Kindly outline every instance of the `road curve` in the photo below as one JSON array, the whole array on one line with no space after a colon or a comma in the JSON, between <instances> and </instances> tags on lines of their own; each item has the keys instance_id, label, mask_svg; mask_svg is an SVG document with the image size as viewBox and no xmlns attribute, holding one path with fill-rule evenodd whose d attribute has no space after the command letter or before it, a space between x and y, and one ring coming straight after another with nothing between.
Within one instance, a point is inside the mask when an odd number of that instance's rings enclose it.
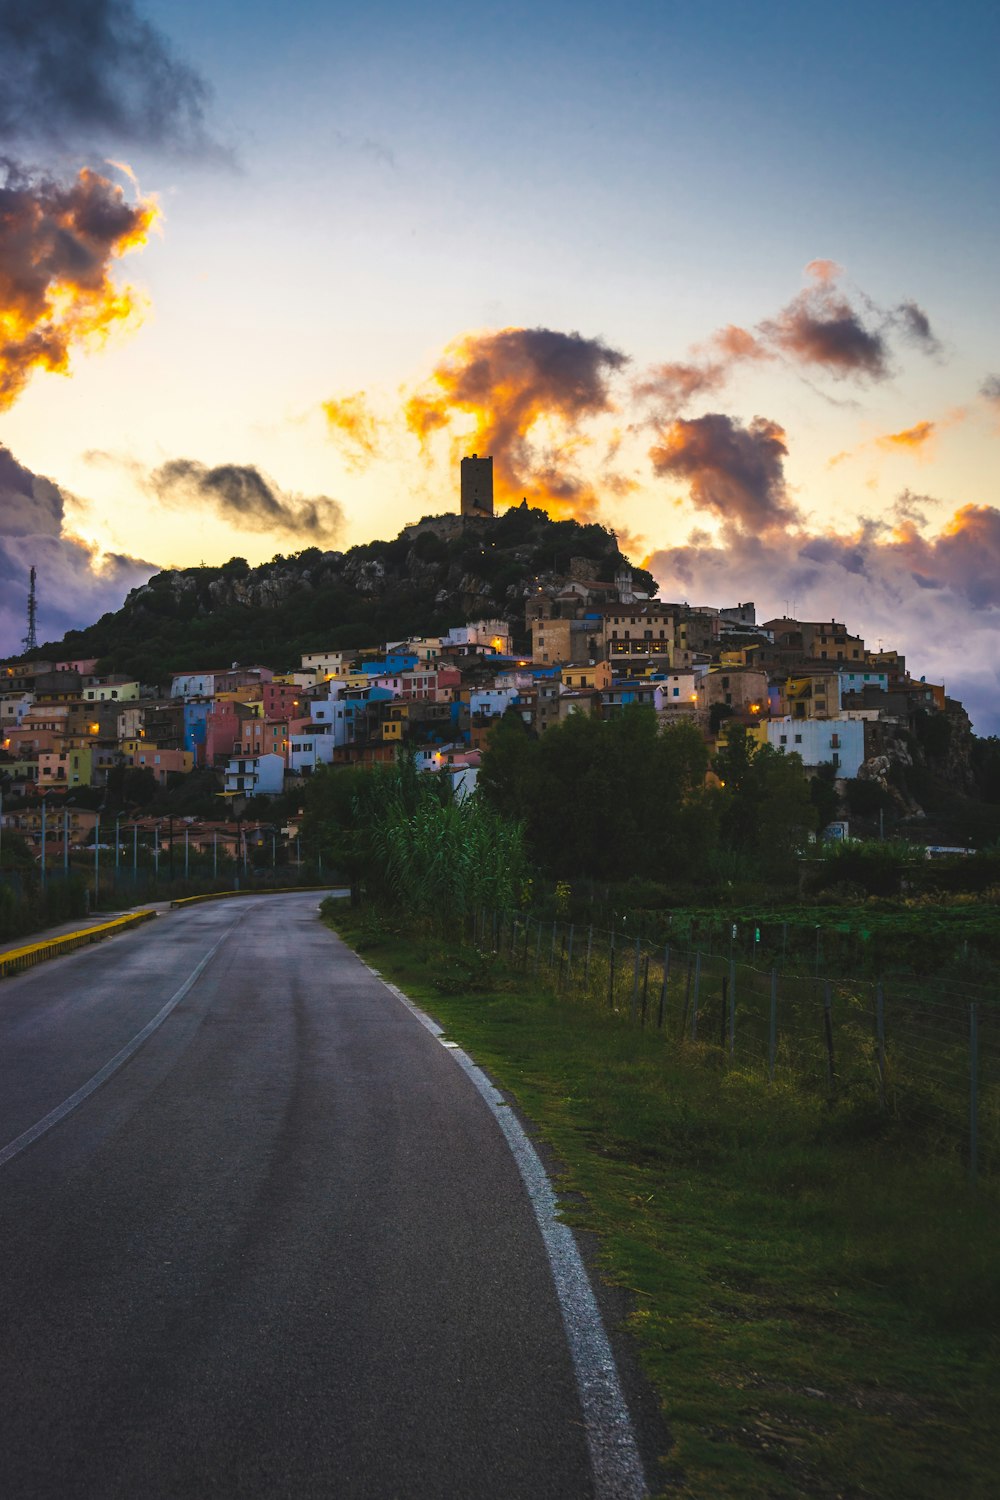
<instances>
[{"instance_id":1,"label":"road curve","mask_svg":"<svg viewBox=\"0 0 1000 1500\"><path fill-rule=\"evenodd\" d=\"M495 1500L635 1495L635 1479L594 1478L581 1402L545 1248L513 1153L466 1069L317 919L315 894L216 902L169 914L144 929L56 961L0 985L0 1492L9 1500L157 1500L161 1497L471 1497Z\"/></svg>"}]
</instances>

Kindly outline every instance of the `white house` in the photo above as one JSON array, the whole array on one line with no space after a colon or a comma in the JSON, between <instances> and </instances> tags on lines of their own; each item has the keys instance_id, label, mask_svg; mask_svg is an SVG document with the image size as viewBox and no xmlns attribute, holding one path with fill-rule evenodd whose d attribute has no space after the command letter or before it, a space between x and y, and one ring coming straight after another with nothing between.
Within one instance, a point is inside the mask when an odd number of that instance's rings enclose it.
<instances>
[{"instance_id":1,"label":"white house","mask_svg":"<svg viewBox=\"0 0 1000 1500\"><path fill-rule=\"evenodd\" d=\"M511 650L510 628L506 621L498 619L469 622L466 626L452 628L442 639L442 646L459 646L489 648L498 654L509 655Z\"/></svg>"},{"instance_id":2,"label":"white house","mask_svg":"<svg viewBox=\"0 0 1000 1500\"><path fill-rule=\"evenodd\" d=\"M171 698L213 697L215 692L216 677L222 675L214 672L199 672L175 674L172 679L170 694Z\"/></svg>"},{"instance_id":3,"label":"white house","mask_svg":"<svg viewBox=\"0 0 1000 1500\"><path fill-rule=\"evenodd\" d=\"M309 773L319 764L332 764L336 741L332 732L322 732L314 725L307 731L290 736L289 767L292 772L300 774Z\"/></svg>"},{"instance_id":4,"label":"white house","mask_svg":"<svg viewBox=\"0 0 1000 1500\"><path fill-rule=\"evenodd\" d=\"M664 674L655 682L654 693L654 705L657 711L686 708L690 710L696 706L696 674L692 671Z\"/></svg>"},{"instance_id":5,"label":"white house","mask_svg":"<svg viewBox=\"0 0 1000 1500\"><path fill-rule=\"evenodd\" d=\"M834 765L838 777L854 778L865 758L864 739L864 721L858 718L802 719L785 717L770 720L760 726L761 736L766 732L767 743L780 751L799 754L805 766L811 768L827 763Z\"/></svg>"},{"instance_id":6,"label":"white house","mask_svg":"<svg viewBox=\"0 0 1000 1500\"><path fill-rule=\"evenodd\" d=\"M268 795L280 795L283 789L285 765L283 755L265 754L258 756L240 756L231 758L226 768L224 789L226 794L247 796Z\"/></svg>"},{"instance_id":7,"label":"white house","mask_svg":"<svg viewBox=\"0 0 1000 1500\"><path fill-rule=\"evenodd\" d=\"M474 690L470 692L469 703L470 714L474 715L479 714L490 717L502 716L508 707L518 699L518 691L516 687L495 687Z\"/></svg>"}]
</instances>

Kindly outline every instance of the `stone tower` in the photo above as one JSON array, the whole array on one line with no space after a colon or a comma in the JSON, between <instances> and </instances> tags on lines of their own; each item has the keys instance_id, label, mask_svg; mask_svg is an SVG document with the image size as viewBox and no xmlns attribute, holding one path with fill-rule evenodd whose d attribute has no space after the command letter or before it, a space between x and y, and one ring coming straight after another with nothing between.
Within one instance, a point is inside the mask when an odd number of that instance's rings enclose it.
<instances>
[{"instance_id":1,"label":"stone tower","mask_svg":"<svg viewBox=\"0 0 1000 1500\"><path fill-rule=\"evenodd\" d=\"M494 514L493 485L493 457L481 457L474 454L461 459L461 513L462 517L492 518Z\"/></svg>"}]
</instances>

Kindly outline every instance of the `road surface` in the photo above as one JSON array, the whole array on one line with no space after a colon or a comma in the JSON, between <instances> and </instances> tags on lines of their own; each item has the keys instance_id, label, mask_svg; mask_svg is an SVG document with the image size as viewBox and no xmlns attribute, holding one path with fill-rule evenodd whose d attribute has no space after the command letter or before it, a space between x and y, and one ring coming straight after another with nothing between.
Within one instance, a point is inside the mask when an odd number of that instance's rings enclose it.
<instances>
[{"instance_id":1,"label":"road surface","mask_svg":"<svg viewBox=\"0 0 1000 1500\"><path fill-rule=\"evenodd\" d=\"M316 919L317 896L305 894L204 903L0 983L0 1493L8 1500L156 1500L160 1497L462 1497L507 1500L642 1494L627 1432L600 1433L602 1395L581 1398L581 1360L518 1162L468 1068Z\"/></svg>"}]
</instances>

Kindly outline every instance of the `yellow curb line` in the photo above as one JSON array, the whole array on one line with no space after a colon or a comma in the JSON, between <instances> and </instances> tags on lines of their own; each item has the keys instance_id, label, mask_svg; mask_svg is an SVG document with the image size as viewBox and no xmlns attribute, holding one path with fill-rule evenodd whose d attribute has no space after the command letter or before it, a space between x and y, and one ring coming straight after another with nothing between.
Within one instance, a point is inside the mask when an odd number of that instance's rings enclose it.
<instances>
[{"instance_id":1,"label":"yellow curb line","mask_svg":"<svg viewBox=\"0 0 1000 1500\"><path fill-rule=\"evenodd\" d=\"M340 887L330 885L312 887L260 888L216 892L176 899L170 902L170 907L174 908L211 900L254 895L266 895L305 892L331 891Z\"/></svg>"},{"instance_id":2,"label":"yellow curb line","mask_svg":"<svg viewBox=\"0 0 1000 1500\"><path fill-rule=\"evenodd\" d=\"M78 948L101 940L126 928L157 917L156 911L144 911L126 915L87 929L57 937L0 955L0 979L19 972Z\"/></svg>"}]
</instances>

